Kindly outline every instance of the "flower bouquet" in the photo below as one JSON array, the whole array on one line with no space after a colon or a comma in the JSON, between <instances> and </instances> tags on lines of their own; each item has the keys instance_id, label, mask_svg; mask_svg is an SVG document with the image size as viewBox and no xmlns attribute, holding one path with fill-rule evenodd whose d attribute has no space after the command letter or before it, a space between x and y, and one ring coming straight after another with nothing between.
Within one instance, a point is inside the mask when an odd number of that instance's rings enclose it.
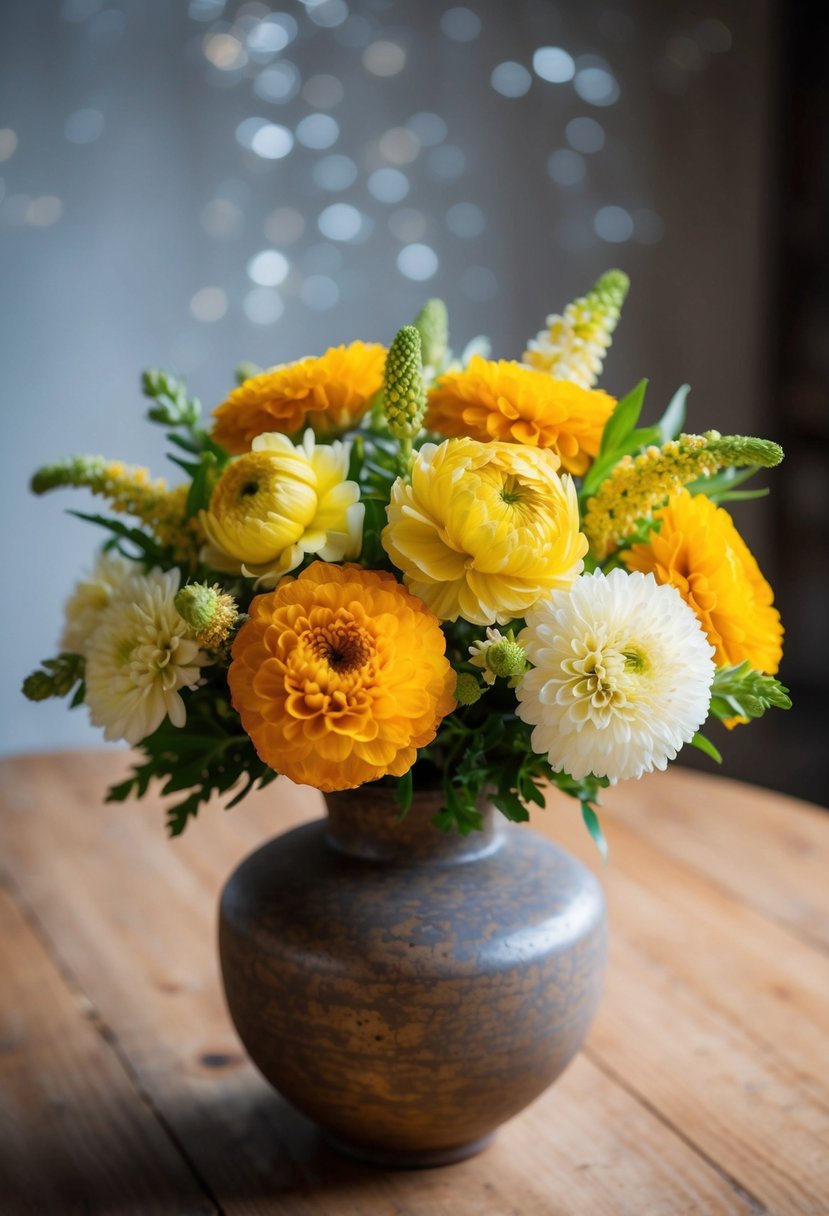
<instances>
[{"instance_id":1,"label":"flower bouquet","mask_svg":"<svg viewBox=\"0 0 829 1216\"><path fill-rule=\"evenodd\" d=\"M747 437L682 433L687 386L678 391L657 423L641 426L645 381L619 400L595 386L629 283L613 270L530 341L521 362L489 360L486 341L476 339L458 359L449 350L445 306L432 299L386 348L360 341L265 371L245 365L208 431L200 425L200 405L177 377L153 370L142 377L151 421L162 425L186 480L174 488L122 463L84 455L40 468L31 484L37 494L65 486L84 487L105 500L112 514L76 513L109 531L101 556L68 600L60 652L23 683L27 697L71 696L111 740L124 739L144 753L130 778L108 792L113 801L144 793L154 778L172 796L169 830L176 835L214 794L234 794L228 806L280 774L328 793L380 782L392 788L403 812L418 789L440 790L436 827L465 834L480 828L483 793L510 820L525 820L550 783L579 801L590 834L604 847L596 809L600 787L665 766L686 743L720 758L700 729L710 716L733 726L790 703L777 679L783 633L772 592L722 504L764 493L740 488L749 476L783 458L776 443Z\"/></svg>"},{"instance_id":2,"label":"flower bouquet","mask_svg":"<svg viewBox=\"0 0 829 1216\"><path fill-rule=\"evenodd\" d=\"M770 588L722 504L759 493L740 488L749 476L783 457L776 443L746 437L682 433L686 388L677 393L658 422L640 426L645 382L618 401L595 385L628 286L625 275L611 271L529 343L522 362L492 361L480 339L456 359L449 348L445 306L434 299L384 347L358 342L268 370L247 367L205 431L199 405L179 379L154 370L143 376L151 420L164 426L186 481L171 490L142 470L88 455L46 466L33 479L35 493L77 485L107 500L111 514L81 514L110 533L94 569L69 598L60 653L24 682L28 697L70 696L111 739L124 739L143 753L129 778L109 791L111 801L144 794L154 779L171 799L168 828L176 835L213 795L230 795L229 807L278 775L325 793L329 818L295 829L261 847L229 878L220 907L220 952L228 1006L247 1051L274 1086L348 1152L389 1165L435 1165L467 1157L556 1078L579 1048L600 997L605 939L602 889L590 872L542 837L503 822L526 820L552 785L578 801L589 833L605 849L596 807L602 786L664 767L689 742L720 759L701 727L710 716L732 726L790 702L776 679L783 633Z\"/></svg>"}]
</instances>

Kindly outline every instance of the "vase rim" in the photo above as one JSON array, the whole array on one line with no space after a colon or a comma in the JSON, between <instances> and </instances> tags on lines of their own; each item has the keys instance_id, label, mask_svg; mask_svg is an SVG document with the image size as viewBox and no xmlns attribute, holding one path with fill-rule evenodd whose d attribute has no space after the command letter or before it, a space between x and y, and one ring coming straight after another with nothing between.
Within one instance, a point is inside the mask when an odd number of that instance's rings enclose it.
<instances>
[{"instance_id":1,"label":"vase rim","mask_svg":"<svg viewBox=\"0 0 829 1216\"><path fill-rule=\"evenodd\" d=\"M403 813L392 789L375 786L324 795L327 810L326 843L340 853L366 860L390 862L398 864L454 864L481 859L497 851L503 843L503 825L499 814L488 800L481 799L482 829L463 836L456 830L444 833L431 822L443 805L443 792L439 789L415 791L409 810Z\"/></svg>"}]
</instances>

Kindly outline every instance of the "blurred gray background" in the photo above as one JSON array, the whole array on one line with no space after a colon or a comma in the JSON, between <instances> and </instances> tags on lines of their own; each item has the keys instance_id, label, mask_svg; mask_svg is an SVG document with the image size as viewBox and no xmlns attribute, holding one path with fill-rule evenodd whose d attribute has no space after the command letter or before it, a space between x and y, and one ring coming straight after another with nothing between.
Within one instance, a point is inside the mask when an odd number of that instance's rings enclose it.
<instances>
[{"instance_id":1,"label":"blurred gray background","mask_svg":"<svg viewBox=\"0 0 829 1216\"><path fill-rule=\"evenodd\" d=\"M790 443L789 469L772 480L773 499L734 512L770 579L787 573L780 597L791 638L782 676L802 692L798 714L726 738L727 772L822 800L827 787L816 692L829 674L825 641L826 570L807 552L798 566L790 536L806 527L813 546L825 543L826 471L825 356L809 379L809 350L822 350L819 322L806 351L784 360L784 333L802 332L796 309L826 307L825 274L811 293L786 270L786 234L806 267L818 236L809 227L825 178L793 209L785 186L794 162L783 96L800 49L771 0L618 1L472 0L462 7L430 0L275 0L271 3L212 0L3 0L0 21L0 294L2 298L2 517L6 531L6 655L0 719L4 752L97 742L81 710L23 701L19 680L56 648L63 599L102 537L61 508L89 509L86 494L30 498L26 479L41 462L77 452L105 453L165 474L161 432L145 423L137 378L147 365L184 372L208 411L224 398L240 360L272 365L357 337L386 342L430 294L448 301L455 349L486 333L497 356L519 358L528 337L611 265L627 270L633 285L602 384L615 394L650 376L647 416L656 418L678 383L691 382L689 427L765 433Z\"/></svg>"}]
</instances>

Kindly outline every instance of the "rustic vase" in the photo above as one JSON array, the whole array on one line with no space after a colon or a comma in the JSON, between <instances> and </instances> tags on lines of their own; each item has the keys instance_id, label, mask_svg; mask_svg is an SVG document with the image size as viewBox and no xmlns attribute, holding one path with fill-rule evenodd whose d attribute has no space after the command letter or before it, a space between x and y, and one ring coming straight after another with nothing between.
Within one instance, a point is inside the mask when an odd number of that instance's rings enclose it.
<instances>
[{"instance_id":1,"label":"rustic vase","mask_svg":"<svg viewBox=\"0 0 829 1216\"><path fill-rule=\"evenodd\" d=\"M456 1162L484 1148L499 1125L522 1110L559 1075L580 1047L600 999L605 951L605 912L601 887L585 867L525 826L509 824L492 807L484 807L484 830L465 837L439 832L430 822L440 806L439 793L418 793L405 819L385 788L367 787L327 797L328 816L273 839L242 862L225 886L220 907L220 954L228 1006L242 1041L262 1073L289 1102L320 1125L329 1140L355 1157L390 1166L426 1166Z\"/></svg>"}]
</instances>

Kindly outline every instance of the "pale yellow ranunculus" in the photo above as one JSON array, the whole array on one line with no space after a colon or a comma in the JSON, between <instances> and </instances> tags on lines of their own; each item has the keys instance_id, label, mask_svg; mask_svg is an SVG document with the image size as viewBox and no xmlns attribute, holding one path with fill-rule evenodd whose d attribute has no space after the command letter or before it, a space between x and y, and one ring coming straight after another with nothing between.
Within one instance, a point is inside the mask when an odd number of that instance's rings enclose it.
<instances>
[{"instance_id":1,"label":"pale yellow ranunculus","mask_svg":"<svg viewBox=\"0 0 829 1216\"><path fill-rule=\"evenodd\" d=\"M394 485L382 542L391 559L403 573L405 584L442 620L454 621L459 617L477 625L502 624L520 616L548 590L569 587L581 571L588 543L580 532L577 496L570 477L558 475L559 459L552 451L499 442L481 443L466 437L423 446L414 459L410 485L400 478Z\"/></svg>"},{"instance_id":2,"label":"pale yellow ranunculus","mask_svg":"<svg viewBox=\"0 0 829 1216\"><path fill-rule=\"evenodd\" d=\"M251 452L239 457L228 466L214 489L208 510L201 513L201 521L209 541L201 557L212 569L257 577L260 587L274 586L283 575L299 566L307 554L315 554L323 560L336 562L359 555L364 509L359 500L359 485L348 480L349 446L338 441L328 445L316 445L312 431L308 430L301 444L295 444L279 432L260 435L253 440Z\"/></svg>"}]
</instances>

